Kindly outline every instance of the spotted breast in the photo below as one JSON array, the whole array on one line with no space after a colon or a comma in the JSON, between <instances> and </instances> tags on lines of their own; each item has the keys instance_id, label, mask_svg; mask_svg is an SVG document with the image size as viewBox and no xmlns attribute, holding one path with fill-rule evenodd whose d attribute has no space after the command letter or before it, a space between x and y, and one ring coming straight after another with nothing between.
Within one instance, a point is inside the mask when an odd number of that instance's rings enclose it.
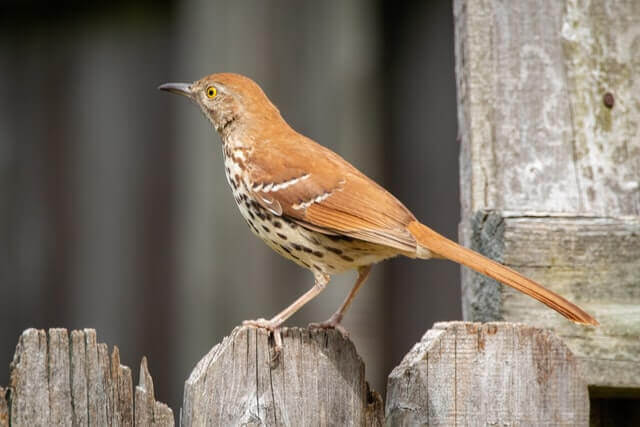
<instances>
[{"instance_id":1,"label":"spotted breast","mask_svg":"<svg viewBox=\"0 0 640 427\"><path fill-rule=\"evenodd\" d=\"M284 257L313 272L331 275L369 265L394 256L396 252L382 246L346 236L322 233L305 227L285 215L270 211L257 201L252 195L256 189L269 192L279 191L306 179L310 176L304 175L283 182L262 184L257 187L246 176L245 163L248 151L243 148L232 148L229 143L223 146L225 170L227 180L232 190L235 201L242 215L252 232L259 237L270 247Z\"/></svg>"}]
</instances>

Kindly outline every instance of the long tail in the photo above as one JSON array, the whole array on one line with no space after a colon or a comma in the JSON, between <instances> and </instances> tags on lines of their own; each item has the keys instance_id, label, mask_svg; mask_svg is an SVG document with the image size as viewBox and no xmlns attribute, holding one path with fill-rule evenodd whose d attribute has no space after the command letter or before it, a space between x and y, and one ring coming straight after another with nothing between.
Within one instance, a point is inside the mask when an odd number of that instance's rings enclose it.
<instances>
[{"instance_id":1,"label":"long tail","mask_svg":"<svg viewBox=\"0 0 640 427\"><path fill-rule=\"evenodd\" d=\"M579 307L557 294L511 269L487 258L446 238L419 222L413 221L407 228L416 239L419 244L434 254L466 266L480 273L518 290L534 298L560 313L567 318L577 323L599 326L598 321Z\"/></svg>"}]
</instances>

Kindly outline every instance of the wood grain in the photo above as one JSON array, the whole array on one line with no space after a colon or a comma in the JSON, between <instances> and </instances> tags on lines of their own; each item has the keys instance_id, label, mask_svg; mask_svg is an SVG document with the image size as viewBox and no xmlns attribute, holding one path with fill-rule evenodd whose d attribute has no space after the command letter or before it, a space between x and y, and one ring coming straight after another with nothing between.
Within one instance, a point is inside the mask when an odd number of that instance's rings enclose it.
<instances>
[{"instance_id":1,"label":"wood grain","mask_svg":"<svg viewBox=\"0 0 640 427\"><path fill-rule=\"evenodd\" d=\"M273 346L264 330L244 327L236 329L219 344L214 347L197 365L186 382L182 414L182 426L217 425L382 425L383 415L381 397L375 392L370 390L364 376L364 365L351 342L345 339L336 331L312 331L297 328L285 329L283 333L283 350L277 363L272 366Z\"/></svg>"},{"instance_id":2,"label":"wood grain","mask_svg":"<svg viewBox=\"0 0 640 427\"><path fill-rule=\"evenodd\" d=\"M582 379L575 359L565 344L551 332L520 324L496 323L443 322L435 324L412 349L390 375L387 391L386 416L387 425L399 426L422 425L534 425L579 426L588 425L589 405L587 386Z\"/></svg>"},{"instance_id":3,"label":"wood grain","mask_svg":"<svg viewBox=\"0 0 640 427\"><path fill-rule=\"evenodd\" d=\"M97 343L95 330L72 331L70 337L65 329L50 329L47 334L44 330L28 329L20 337L11 367L10 397L10 424L16 426L81 425L169 426L173 424L173 413L167 406L155 401L153 394L153 384L146 365L146 359L142 361L140 385L136 389L135 401L136 415L134 419L134 399L130 369L120 364L118 348L114 348L110 358L106 344ZM2 405L6 402L3 391L0 396L0 426L6 421L7 409Z\"/></svg>"}]
</instances>

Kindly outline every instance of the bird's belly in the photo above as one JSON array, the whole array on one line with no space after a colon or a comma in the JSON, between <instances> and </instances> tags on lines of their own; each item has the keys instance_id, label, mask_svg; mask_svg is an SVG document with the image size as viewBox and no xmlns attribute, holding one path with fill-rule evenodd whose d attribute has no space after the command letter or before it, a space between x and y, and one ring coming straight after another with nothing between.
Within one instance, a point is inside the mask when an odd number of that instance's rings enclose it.
<instances>
[{"instance_id":1,"label":"bird's belly","mask_svg":"<svg viewBox=\"0 0 640 427\"><path fill-rule=\"evenodd\" d=\"M328 235L308 229L288 218L274 215L254 201L241 180L228 176L235 200L242 215L253 233L259 237L270 247L284 257L307 269L330 275L350 270L375 263L394 256L396 252L387 247L344 236Z\"/></svg>"}]
</instances>

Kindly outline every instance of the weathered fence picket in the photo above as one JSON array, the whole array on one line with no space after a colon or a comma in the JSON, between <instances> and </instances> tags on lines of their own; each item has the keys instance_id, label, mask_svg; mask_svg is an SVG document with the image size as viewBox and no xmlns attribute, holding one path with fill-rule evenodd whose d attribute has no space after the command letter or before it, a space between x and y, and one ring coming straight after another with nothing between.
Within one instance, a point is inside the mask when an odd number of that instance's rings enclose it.
<instances>
[{"instance_id":1,"label":"weathered fence picket","mask_svg":"<svg viewBox=\"0 0 640 427\"><path fill-rule=\"evenodd\" d=\"M365 378L365 367L353 344L336 331L315 331L297 328L285 329L282 334L283 350L277 359L273 360L273 347L269 342L267 331L244 327L237 328L221 343L214 347L197 365L186 382L182 415L183 426L196 426L206 424L210 419L217 425L350 425L383 425L383 402L377 393L370 390Z\"/></svg>"},{"instance_id":2,"label":"weathered fence picket","mask_svg":"<svg viewBox=\"0 0 640 427\"><path fill-rule=\"evenodd\" d=\"M482 324L466 322L445 322L435 324L412 349L390 375L387 387L386 420L391 425L459 425L470 426L501 425L574 426L587 425L589 420L589 405L587 385L581 377L576 360L566 345L553 333L525 325L500 322Z\"/></svg>"},{"instance_id":3,"label":"weathered fence picket","mask_svg":"<svg viewBox=\"0 0 640 427\"><path fill-rule=\"evenodd\" d=\"M552 425L565 426L588 425L589 403L586 384L580 376L576 360L566 346L551 332L519 324L495 323L444 322L436 324L390 374L387 390L386 417L381 396L369 388L365 378L365 367L353 344L336 331L316 331L294 328L283 330L283 350L275 360L272 340L264 330L240 326L200 360L185 383L183 406L180 412L180 425L185 426L267 425L272 426L338 425L523 425ZM20 336L11 370L9 393L0 388L0 426L98 425L147 426L171 426L175 424L172 410L154 399L153 383L144 358L141 363L139 385L133 389L130 369L120 364L117 346L109 356L107 344L97 343L95 331L88 329L68 333L63 329L39 330L29 329Z\"/></svg>"},{"instance_id":4,"label":"weathered fence picket","mask_svg":"<svg viewBox=\"0 0 640 427\"><path fill-rule=\"evenodd\" d=\"M145 358L141 361L140 381L134 392L130 368L120 364L119 351L115 346L110 356L106 343L97 343L95 330L89 329L69 333L64 329L51 329L47 332L43 330L28 329L20 336L11 368L8 398L0 399L0 425L27 426L71 425L78 426L96 425L133 426L170 426L174 424L172 410L165 405L154 400L153 386Z\"/></svg>"}]
</instances>

